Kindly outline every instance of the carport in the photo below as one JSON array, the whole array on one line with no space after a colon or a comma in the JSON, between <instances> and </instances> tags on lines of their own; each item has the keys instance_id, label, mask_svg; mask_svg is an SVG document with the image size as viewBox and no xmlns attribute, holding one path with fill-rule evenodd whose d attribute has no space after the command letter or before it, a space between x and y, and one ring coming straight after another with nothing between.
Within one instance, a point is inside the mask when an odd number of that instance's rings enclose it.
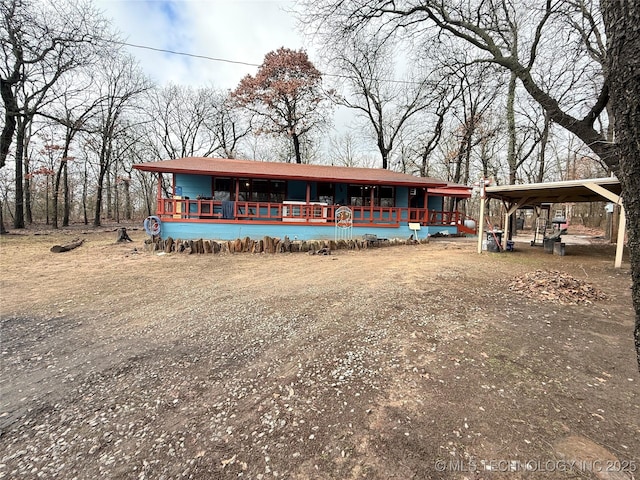
<instances>
[{"instance_id":1,"label":"carport","mask_svg":"<svg viewBox=\"0 0 640 480\"><path fill-rule=\"evenodd\" d=\"M621 268L626 222L625 212L621 199L621 187L618 178L603 178L529 184L496 186L491 187L481 184L481 193L480 216L478 235L478 253L482 253L482 241L484 233L484 221L486 202L495 199L502 201L506 211L504 225L505 232L509 231L510 216L518 209L525 206L539 207L544 203L571 203L609 201L619 206L620 215L615 258L615 268ZM507 235L503 236L503 245L506 246Z\"/></svg>"}]
</instances>

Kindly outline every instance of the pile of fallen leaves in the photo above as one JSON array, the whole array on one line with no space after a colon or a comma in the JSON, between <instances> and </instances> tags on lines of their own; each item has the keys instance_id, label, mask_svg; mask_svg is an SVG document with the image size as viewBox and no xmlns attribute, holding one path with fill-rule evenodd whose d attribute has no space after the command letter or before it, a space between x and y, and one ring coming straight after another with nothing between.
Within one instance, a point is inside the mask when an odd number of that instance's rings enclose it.
<instances>
[{"instance_id":1,"label":"pile of fallen leaves","mask_svg":"<svg viewBox=\"0 0 640 480\"><path fill-rule=\"evenodd\" d=\"M577 279L569 274L553 270L537 270L514 278L509 286L509 290L522 294L527 297L555 303L568 305L585 304L590 304L595 301L606 300L606 294L592 285L582 280Z\"/></svg>"}]
</instances>

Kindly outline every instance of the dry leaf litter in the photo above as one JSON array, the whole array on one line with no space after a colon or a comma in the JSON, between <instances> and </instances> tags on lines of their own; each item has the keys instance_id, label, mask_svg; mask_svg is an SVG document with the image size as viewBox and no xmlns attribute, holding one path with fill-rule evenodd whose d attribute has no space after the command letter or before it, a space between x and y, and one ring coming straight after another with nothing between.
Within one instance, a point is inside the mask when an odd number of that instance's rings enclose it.
<instances>
[{"instance_id":1,"label":"dry leaf litter","mask_svg":"<svg viewBox=\"0 0 640 480\"><path fill-rule=\"evenodd\" d=\"M514 278L509 285L509 290L515 292L519 293L529 298L542 300L554 303L566 305L588 304L607 299L606 295L600 290L589 283L562 272L554 270L542 270L538 269L533 272L529 272Z\"/></svg>"}]
</instances>

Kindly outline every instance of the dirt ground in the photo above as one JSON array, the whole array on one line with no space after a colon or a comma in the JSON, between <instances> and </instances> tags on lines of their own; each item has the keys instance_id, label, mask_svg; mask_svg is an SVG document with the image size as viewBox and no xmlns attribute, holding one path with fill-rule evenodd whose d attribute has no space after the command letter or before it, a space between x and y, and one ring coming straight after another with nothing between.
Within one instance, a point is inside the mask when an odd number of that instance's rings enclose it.
<instances>
[{"instance_id":1,"label":"dirt ground","mask_svg":"<svg viewBox=\"0 0 640 480\"><path fill-rule=\"evenodd\" d=\"M0 478L253 479L497 479L640 478L640 385L632 339L633 321L628 263L614 270L611 245L568 245L565 258L543 254L542 249L519 243L514 253L477 255L472 240L439 239L428 244L336 252L326 256L298 254L161 255L143 252L144 230L129 231L135 243L117 245L111 228L98 231L26 232L0 237L1 352L0 387ZM588 283L607 297L588 304L566 305L508 290L512 279L538 269L558 271ZM82 237L85 245L66 253L49 253L50 246Z\"/></svg>"}]
</instances>

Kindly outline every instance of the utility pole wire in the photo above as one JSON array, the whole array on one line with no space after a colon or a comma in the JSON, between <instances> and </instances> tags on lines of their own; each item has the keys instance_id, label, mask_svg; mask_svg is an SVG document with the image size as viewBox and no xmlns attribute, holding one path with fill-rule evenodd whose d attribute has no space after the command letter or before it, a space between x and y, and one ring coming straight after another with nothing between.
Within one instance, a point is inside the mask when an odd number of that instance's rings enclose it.
<instances>
[{"instance_id":1,"label":"utility pole wire","mask_svg":"<svg viewBox=\"0 0 640 480\"><path fill-rule=\"evenodd\" d=\"M183 56L211 61L221 62L254 67L259 67L262 65L249 62L240 61L202 55L176 51L172 50L130 43L121 41L111 40L111 42L125 46L175 55ZM382 81L390 83L413 85L419 85L425 82L404 80L386 79L382 79ZM352 76L327 73L322 73L323 76L336 78L349 79L353 78Z\"/></svg>"}]
</instances>

